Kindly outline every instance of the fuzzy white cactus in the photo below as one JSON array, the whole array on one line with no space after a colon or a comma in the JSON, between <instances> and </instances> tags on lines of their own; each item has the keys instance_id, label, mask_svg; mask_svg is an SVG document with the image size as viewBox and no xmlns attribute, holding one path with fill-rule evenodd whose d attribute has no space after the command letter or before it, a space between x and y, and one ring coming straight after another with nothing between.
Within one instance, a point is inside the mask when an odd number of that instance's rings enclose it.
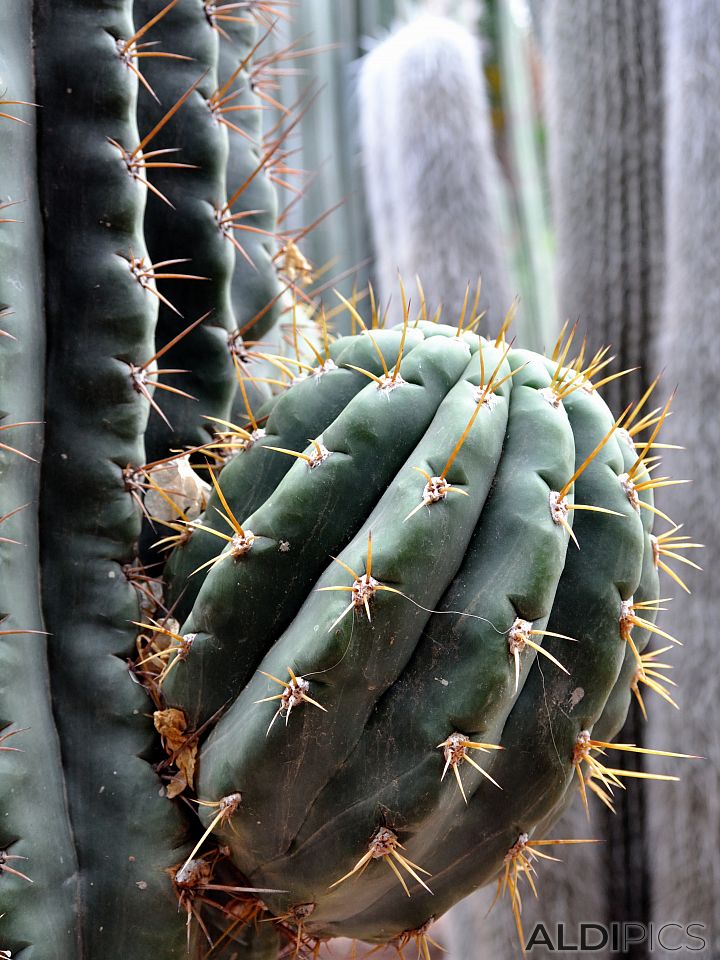
<instances>
[{"instance_id":1,"label":"fuzzy white cactus","mask_svg":"<svg viewBox=\"0 0 720 960\"><path fill-rule=\"evenodd\" d=\"M501 223L502 176L493 146L489 106L482 73L479 43L468 31L450 19L422 14L391 34L363 59L359 85L363 166L375 251L376 277L383 300L396 288L398 270L406 279L420 274L431 313L441 301L445 322L454 322L460 314L465 287L483 276L480 308L488 308L493 322L503 317L512 297L508 250Z\"/></svg>"}]
</instances>

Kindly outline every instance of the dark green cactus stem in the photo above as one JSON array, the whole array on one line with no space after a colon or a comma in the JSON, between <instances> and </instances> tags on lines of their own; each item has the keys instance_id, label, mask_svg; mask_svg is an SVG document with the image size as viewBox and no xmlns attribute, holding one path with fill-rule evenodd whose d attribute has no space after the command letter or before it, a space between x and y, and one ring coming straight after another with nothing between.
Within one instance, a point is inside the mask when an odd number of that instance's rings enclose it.
<instances>
[{"instance_id":1,"label":"dark green cactus stem","mask_svg":"<svg viewBox=\"0 0 720 960\"><path fill-rule=\"evenodd\" d=\"M319 446L306 449L309 460L300 460L289 470L271 499L243 522L256 538L246 556L227 556L229 549L205 581L183 632L196 634L191 656L178 666L166 691L170 705L183 707L192 724L207 718L246 685L266 650L269 637L279 635L327 563L328 554L336 555L351 539L380 496L384 493L395 473L428 428L441 401L466 369L470 350L462 340L448 348L442 337L428 337L405 357L398 370L403 382L381 389L373 382L360 391L322 434L315 433ZM267 603L259 605L246 602L260 591L266 591ZM242 618L244 643L238 643L238 617ZM334 607L325 597L314 598L324 608ZM286 456L269 451L267 455Z\"/></svg>"},{"instance_id":2,"label":"dark green cactus stem","mask_svg":"<svg viewBox=\"0 0 720 960\"><path fill-rule=\"evenodd\" d=\"M60 0L36 9L37 86L39 102L41 197L45 228L48 355L41 513L44 607L48 631L53 695L81 876L77 919L84 957L123 958L183 957L184 935L167 869L182 856L183 827L179 812L159 796L160 784L149 762L153 749L150 702L128 672L127 659L134 647L133 621L139 618L137 594L125 575L140 529L140 513L126 485L124 471L145 462L143 435L150 407L140 391L147 373L143 365L154 353L155 304L129 271L128 256L145 256L142 225L146 189L127 162L139 139L135 116L137 81L120 55L121 43L134 35L131 0Z\"/></svg>"},{"instance_id":3,"label":"dark green cactus stem","mask_svg":"<svg viewBox=\"0 0 720 960\"><path fill-rule=\"evenodd\" d=\"M319 435L342 411L349 402L367 383L367 379L348 365L365 369L377 376L383 374L383 368L369 338L342 338L330 345L328 361L310 377L296 384L291 393L278 398L260 436L239 456L234 457L223 470L219 479L219 485L233 514L243 521L264 503L294 463L292 457L277 455L263 448L271 446L298 451L304 450L312 434ZM218 554L221 541L208 530L194 529L189 538L174 551L165 568L168 604L181 623L187 618L207 575L207 569L192 573ZM223 507L217 494L213 490L202 522L203 526L227 535L229 527L218 511ZM402 339L400 331L377 331L373 337L391 365L395 359ZM405 355L422 340L422 335L410 330L404 341Z\"/></svg>"},{"instance_id":4,"label":"dark green cactus stem","mask_svg":"<svg viewBox=\"0 0 720 960\"><path fill-rule=\"evenodd\" d=\"M42 282L42 234L37 188L34 180L36 111L29 105L0 105L0 111L18 119L0 118L0 285L0 737L0 913L0 944L13 955L26 951L38 960L67 960L78 955L74 926L77 866L70 829L58 739L51 708L46 643L40 599L37 520L43 428L44 364L45 345ZM31 64L31 7L23 0L12 0L0 8L0 97L34 103L35 95ZM28 421L30 426L9 426Z\"/></svg>"},{"instance_id":5,"label":"dark green cactus stem","mask_svg":"<svg viewBox=\"0 0 720 960\"><path fill-rule=\"evenodd\" d=\"M411 849L411 858L431 871L434 897L421 906L418 897L410 912L408 929L425 923L429 913L441 912L459 897L491 879L502 868L504 856L521 833L530 832L558 804L573 774L572 759L576 737L581 730L591 728L616 680L624 649L618 626L621 597L630 597L640 578L642 535L640 522L617 481L624 467L618 443L612 437L575 483L576 503L601 505L621 513L623 517L580 512L572 527L582 549L569 545L565 567L556 593L548 629L577 639L575 643L549 637L542 645L564 665L569 675L537 656L521 692L505 723L499 743L506 748L486 767L502 788L502 794L487 783L471 798L466 816L461 813L439 830L430 825ZM576 459L580 464L603 436L612 420L602 405L579 389L564 401L576 441ZM392 888L384 900L377 900L366 909L376 924L386 929L401 906ZM451 648L433 667L433 675L446 677L445 662L454 655ZM359 931L365 917L356 918Z\"/></svg>"},{"instance_id":6,"label":"dark green cactus stem","mask_svg":"<svg viewBox=\"0 0 720 960\"><path fill-rule=\"evenodd\" d=\"M176 152L159 156L158 162L189 164L190 168L149 169L148 176L154 188L170 201L165 203L153 191L148 197L144 228L150 259L153 263L186 259L190 262L158 268L158 273L185 273L205 279L157 280L158 291L176 310L160 302L155 345L160 349L195 319L207 314L206 319L173 347L162 359L161 367L189 371L161 377L161 382L191 395L195 400L162 390L154 398L171 424L171 428L155 413L151 416L146 441L148 461L166 456L170 448L203 444L212 436L213 426L204 416L228 417L237 384L228 345L228 335L237 327L229 294L235 255L227 230L222 225L226 201L225 170L228 154L227 132L213 112L213 98L219 86L218 71L219 37L210 24L202 0L184 0L168 11L152 28L152 39L160 44L162 51L178 55L184 59L144 58L142 70L157 99L141 88L139 104L139 127L145 136L195 83L196 87L174 116L147 145L147 151L172 150ZM139 25L148 21L165 7L165 0L135 0L134 15Z\"/></svg>"},{"instance_id":7,"label":"dark green cactus stem","mask_svg":"<svg viewBox=\"0 0 720 960\"><path fill-rule=\"evenodd\" d=\"M214 112L218 123L224 124L227 130L229 152L226 170L227 192L227 233L236 248L232 285L232 300L236 326L230 337L231 350L238 366L238 376L243 378L246 396L237 390L233 407L233 421L245 422L248 404L255 412L271 392L270 385L263 380L269 373L262 370L257 354L270 351L277 345L278 331L274 330L281 313L283 302L276 261L281 241L276 237L278 204L275 188L270 178L270 170L284 139L281 122L274 127L275 141L271 144L265 143L264 105L255 90L271 28L266 27L262 12L251 4L237 16L223 16L222 9L214 13L211 4L205 3L209 18L220 38L218 75L220 84Z\"/></svg>"},{"instance_id":8,"label":"dark green cactus stem","mask_svg":"<svg viewBox=\"0 0 720 960\"><path fill-rule=\"evenodd\" d=\"M219 81L224 92L217 114L226 121L230 149L226 173L228 198L234 200L228 215L237 215L235 236L243 252L237 251L232 283L232 297L238 335L253 341L262 339L275 323L280 313L279 296L280 289L274 257L278 253L275 235L278 202L274 187L268 176L267 167L272 158L263 142L263 105L252 87L251 70L263 53L264 36L253 19L247 16L244 23L223 22L220 26Z\"/></svg>"},{"instance_id":9,"label":"dark green cactus stem","mask_svg":"<svg viewBox=\"0 0 720 960\"><path fill-rule=\"evenodd\" d=\"M243 509L257 468L274 444L262 438L232 462L220 479L240 529L221 554L221 539L208 559L211 567L182 631L188 642L162 687L168 703L184 709L192 727L226 709L200 751L198 794L212 805L200 808L201 817L231 850L233 861L252 884L289 889L289 894L263 896L278 916L312 903L303 928L312 937L348 935L380 943L420 928L466 893L497 876L518 836L550 825L569 801L576 765L586 772L581 734L596 725L604 737L626 712L633 678L621 621L627 603L658 597L650 510L640 510L626 490L623 473L647 479L639 455L588 381L562 371L562 364L519 350L510 350L426 322L408 332L399 380L389 392L386 376L354 393L330 425L316 420L306 381L288 390L267 421L303 408L305 434L317 438L249 517ZM372 846L382 832L433 877L406 875L412 898L382 863L388 848ZM197 530L170 562L178 591ZM337 344L336 360L347 367L354 343L371 353L367 334ZM485 744L480 771L465 763L467 742ZM437 497L413 467L454 487ZM344 371L330 370L320 377L329 395ZM381 342L386 367L392 368L391 342ZM491 400L481 403L480 371ZM642 489L639 496L652 508L652 490ZM223 797L237 797L223 815ZM432 886L433 898L416 880Z\"/></svg>"}]
</instances>

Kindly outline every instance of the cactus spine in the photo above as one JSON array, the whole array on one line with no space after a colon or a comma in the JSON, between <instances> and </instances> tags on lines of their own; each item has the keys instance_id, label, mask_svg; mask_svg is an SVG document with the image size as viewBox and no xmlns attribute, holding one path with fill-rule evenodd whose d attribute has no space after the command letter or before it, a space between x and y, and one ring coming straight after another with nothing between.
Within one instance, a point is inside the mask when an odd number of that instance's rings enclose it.
<instances>
[{"instance_id":1,"label":"cactus spine","mask_svg":"<svg viewBox=\"0 0 720 960\"><path fill-rule=\"evenodd\" d=\"M353 300L342 302L362 333L308 347L315 359L273 357L283 392L238 424L225 420L232 398L235 307L245 293L216 213L255 194L227 190L229 135L209 106L228 79L219 50L233 38L241 75L254 51L252 23L283 4L59 0L35 6L36 92L32 93L29 20L17 11L3 68L22 100L37 99L39 186L28 185L25 224L1 223L2 356L10 359L2 436L2 610L9 615L0 635L4 690L0 753L6 833L0 839L1 951L59 958L272 957L285 948L297 954L339 934L427 951L431 920L478 885L504 880L517 919L521 864L537 854L579 774L584 791L605 793L617 782L596 758L622 717L652 618L658 593L650 535L654 481L647 476L657 420L634 411L615 421L595 388L606 360L561 337L551 358L509 347L505 323L496 339L480 337L477 302L451 327L430 320L423 292L412 311L402 288L403 323L387 330L375 309L366 325ZM147 457L179 444L209 473L213 492L199 520ZM138 540L159 520L143 515L153 501L174 511L162 538L175 549L162 576L141 567ZM155 268L146 266L183 257L196 279L179 280L174 300L193 324L211 304L216 314L181 338ZM257 234L262 283L248 292L252 316L269 323L278 295L265 234ZM199 400L196 411L165 387L178 362L187 367ZM1 148L33 169L33 139L20 124ZM139 54L155 28L167 56L146 67ZM43 272L19 257L20 247L40 253L38 198L44 224ZM148 426L171 397L173 435ZM23 454L39 451L40 431L20 418L45 420L41 473ZM259 178L273 158L255 146L248 162ZM149 189L178 202L174 213L156 203L145 209ZM650 440L631 452L620 426L631 435L650 428ZM288 255L301 261L285 241L280 274L288 282ZM12 511L39 499L39 552L33 510ZM5 189L19 197L17 164ZM168 326L158 334L158 301ZM146 83L164 103L155 111ZM42 379L43 328L49 345Z\"/></svg>"}]
</instances>

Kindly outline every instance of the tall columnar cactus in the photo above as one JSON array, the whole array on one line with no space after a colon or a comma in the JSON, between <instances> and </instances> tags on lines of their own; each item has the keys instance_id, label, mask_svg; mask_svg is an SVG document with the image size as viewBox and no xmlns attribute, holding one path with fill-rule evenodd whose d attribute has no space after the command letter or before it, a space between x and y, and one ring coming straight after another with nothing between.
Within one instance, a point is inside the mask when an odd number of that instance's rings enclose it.
<instances>
[{"instance_id":1,"label":"tall columnar cactus","mask_svg":"<svg viewBox=\"0 0 720 960\"><path fill-rule=\"evenodd\" d=\"M129 575L140 530L140 512L127 486L125 468L145 463L143 437L148 421L149 359L154 355L155 302L131 271L129 256L146 257L142 226L145 198L140 153L131 156L140 139L135 117L137 80L121 56L121 43L134 36L131 3L114 0L98 5L78 0L36 8L37 98L40 105L39 173L45 247L45 309L48 344L45 393L45 435L40 501L41 563L52 694L78 862L77 887L79 949L90 955L181 953L184 936L176 928L176 907L163 872L179 858L184 833L181 813L162 801L151 762L152 728L143 691L127 677L127 658L132 650L139 603ZM13 953L23 942L34 945L34 931L29 928L22 939L10 939ZM41 874L45 865L31 854L28 875ZM127 891L118 910L117 882ZM23 920L20 906L14 922Z\"/></svg>"},{"instance_id":2,"label":"tall columnar cactus","mask_svg":"<svg viewBox=\"0 0 720 960\"><path fill-rule=\"evenodd\" d=\"M139 598L155 586L136 561L146 430L158 374L153 356L186 325L179 320L156 339L156 303L163 274L194 272L169 265L153 268L144 237L146 191L160 188L145 181L168 169L177 176L168 190L182 194L182 170L162 166L186 157L152 153L150 130L136 122L137 91L151 57L167 66L157 78L167 124L191 107L212 117L198 45L218 51L210 4L186 0L144 6L127 0L64 0L53 5L8 2L0 15L0 146L3 168L0 186L0 361L2 365L0 523L1 577L0 844L0 947L44 957L183 955L185 934L177 922L177 899L165 871L180 859L186 831L183 814L159 796L153 724L147 716L148 698L126 670L140 616ZM194 379L214 389L203 396L194 420L178 408L176 443L207 441L213 431L200 431L201 416L229 411L236 380L226 332L194 343L191 368ZM233 248L213 219L224 252L199 270L207 279L172 285L190 319L228 304ZM223 205L227 147L206 127L193 209L179 209L165 236L178 235L200 203ZM174 43L189 21L207 32L193 31L193 66L152 34L172 12L174 29L161 39ZM209 245L190 230L181 257L195 263L209 257ZM180 64L187 70L189 95L172 99ZM193 300L188 289L205 291Z\"/></svg>"},{"instance_id":3,"label":"tall columnar cactus","mask_svg":"<svg viewBox=\"0 0 720 960\"><path fill-rule=\"evenodd\" d=\"M480 318L467 313L457 328L430 322L422 294L412 316L402 289L403 324L385 330L375 311L367 328L352 302L344 303L363 333L307 346L315 359L272 357L286 388L238 425L228 420L231 378L239 347L231 319L246 286L237 280L231 301L232 244L221 221L228 204L228 139L211 107L227 94L218 48L283 4L64 0L36 5L33 37L26 3L16 0L0 34L0 66L8 107L0 106L3 208L0 226L1 496L0 952L63 960L316 956L322 939L342 935L424 951L432 919L480 884L496 882L508 892L518 926L524 872L548 844L574 842L551 834L552 823L574 795L573 780L609 804L620 776L606 759L634 687L653 672L643 648L654 626L663 542L651 534L655 510L648 464L664 416L636 408L615 420L597 391L607 358L571 353L572 333L547 357L508 346L505 325L494 340L473 332ZM177 349L198 394L197 412L173 401L175 436L149 427L165 404L165 357ZM176 321L153 275L163 261L183 258L193 277L172 282L188 316ZM173 552L164 568L144 569L137 557L139 537L152 526ZM209 471L212 490L202 518L198 511L188 459ZM190 350L180 332L205 314L202 290L217 313ZM167 195L183 225L157 204L146 210L147 190ZM137 101L141 70L144 94L164 100L155 119ZM168 464L147 464L147 441L177 464L167 483ZM188 154L152 154L164 133ZM264 239L258 267L277 288ZM255 47L246 36L237 77ZM158 300L170 325L158 334ZM165 54L147 69L141 53ZM273 311L277 289L257 312Z\"/></svg>"},{"instance_id":4,"label":"tall columnar cactus","mask_svg":"<svg viewBox=\"0 0 720 960\"><path fill-rule=\"evenodd\" d=\"M720 612L716 571L720 562L720 516L715 508L720 446L715 419L696 421L694 414L714 403L719 384L714 362L718 350L699 351L695 348L708 336L717 344L719 293L713 250L720 227L720 192L713 159L720 147L720 127L716 119L720 101L720 7L702 0L681 5L663 4L668 23L666 47L667 67L667 275L663 315L657 342L657 362L684 386L672 422L672 441L686 448L684 469L694 481L690 489L694 508L703 520L702 537L707 549L689 551L685 556L703 565L707 575L691 571L687 583L693 595L680 594L669 610L670 630L681 627L693 641L694 654L679 660L673 676L688 694L678 700L684 709L650 716L652 737L686 737L690 742L720 728L718 673L705 666L714 659L714 624ZM711 734L703 751L709 762L701 768L694 768L676 795L661 785L662 794L649 810L652 836L659 830L666 839L652 849L652 912L659 917L671 908L706 923L708 944L702 960L720 953L720 907L707 878L720 876L720 800L715 773L720 765L720 740ZM679 502L679 491L661 505L672 514ZM702 850L703 868L697 872L693 851ZM679 530L676 544L690 543Z\"/></svg>"},{"instance_id":5,"label":"tall columnar cactus","mask_svg":"<svg viewBox=\"0 0 720 960\"><path fill-rule=\"evenodd\" d=\"M557 281L559 306L562 317L582 317L593 349L609 342L625 367L640 367L640 371L610 386L608 395L617 406L637 398L647 384L647 357L655 331L655 320L661 308L664 272L663 163L664 140L663 51L664 10L661 0L630 4L620 0L577 4L569 0L551 0L540 10L546 66L545 101L548 125L548 149L552 208L557 246Z\"/></svg>"},{"instance_id":6,"label":"tall columnar cactus","mask_svg":"<svg viewBox=\"0 0 720 960\"><path fill-rule=\"evenodd\" d=\"M43 322L42 237L37 187L34 178L36 157L32 116L35 95L31 64L31 11L26 3L6 4L0 12L0 100L21 100L26 104L0 104L0 369L0 646L0 848L3 865L19 872L0 875L1 945L45 942L36 955L59 960L74 955L76 940L73 930L77 862L68 816L58 739L53 720L39 578L37 504L39 494L44 388L45 331ZM43 864L40 872L32 869L38 861ZM33 877L32 886L21 874Z\"/></svg>"}]
</instances>

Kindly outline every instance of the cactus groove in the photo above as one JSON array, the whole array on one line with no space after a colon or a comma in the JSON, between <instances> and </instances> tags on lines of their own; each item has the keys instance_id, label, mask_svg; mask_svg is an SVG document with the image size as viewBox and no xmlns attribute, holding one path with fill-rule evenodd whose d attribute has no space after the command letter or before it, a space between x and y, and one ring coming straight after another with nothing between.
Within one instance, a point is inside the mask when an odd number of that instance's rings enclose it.
<instances>
[{"instance_id":1,"label":"cactus groove","mask_svg":"<svg viewBox=\"0 0 720 960\"><path fill-rule=\"evenodd\" d=\"M640 658L652 630L659 584L651 531L655 513L648 455L664 416L628 411L615 421L592 382L604 379L605 353L568 360L573 335L562 338L550 359L439 324L421 322L390 330L371 330L333 345L338 370L318 370L286 391L267 420L268 432L222 471L215 495L215 517L193 529L168 562L178 597L182 574L205 577L179 635L186 642L161 685L164 700L204 734L198 754L200 817L252 885L289 892L263 894L263 902L286 923L306 904L300 930L308 942L341 935L374 942L400 942L473 889L501 875L509 850L532 851L536 829L548 830L577 791L571 783L581 777L583 803L593 791L610 804L613 781L589 777L593 745L615 734L629 706ZM363 366L366 385L352 391L331 424L308 398ZM258 507L254 476L272 456L294 461ZM310 447L288 431L281 451L270 434L294 407ZM648 625L625 629L631 614ZM204 570L192 572L191 554ZM634 438L654 427L647 441Z\"/></svg>"},{"instance_id":2,"label":"cactus groove","mask_svg":"<svg viewBox=\"0 0 720 960\"><path fill-rule=\"evenodd\" d=\"M38 960L146 960L317 957L323 940L344 935L429 956L430 924L460 898L487 882L508 894L521 939L520 887L544 845L576 842L552 837L552 825L569 802L610 805L627 772L611 766L613 751L637 748L611 743L635 697L643 713L670 699L652 635L674 642L656 623L659 577L690 543L653 504L653 490L674 481L656 475L657 437L670 405L650 411L650 394L615 419L601 397L608 351L589 356L565 329L549 358L508 344L510 313L496 337L481 336L468 292L455 326L429 320L422 290L412 311L401 283L402 324L385 329L384 309L372 299L367 324L357 309L360 292L329 311L348 311L358 334L340 338L311 320L324 312L294 235L281 228L274 188L298 114L264 120L281 62L301 55L295 47L262 52L286 6L283 0L54 0L48 3L7 0L0 19L0 955ZM293 319L287 350L280 319Z\"/></svg>"}]
</instances>

